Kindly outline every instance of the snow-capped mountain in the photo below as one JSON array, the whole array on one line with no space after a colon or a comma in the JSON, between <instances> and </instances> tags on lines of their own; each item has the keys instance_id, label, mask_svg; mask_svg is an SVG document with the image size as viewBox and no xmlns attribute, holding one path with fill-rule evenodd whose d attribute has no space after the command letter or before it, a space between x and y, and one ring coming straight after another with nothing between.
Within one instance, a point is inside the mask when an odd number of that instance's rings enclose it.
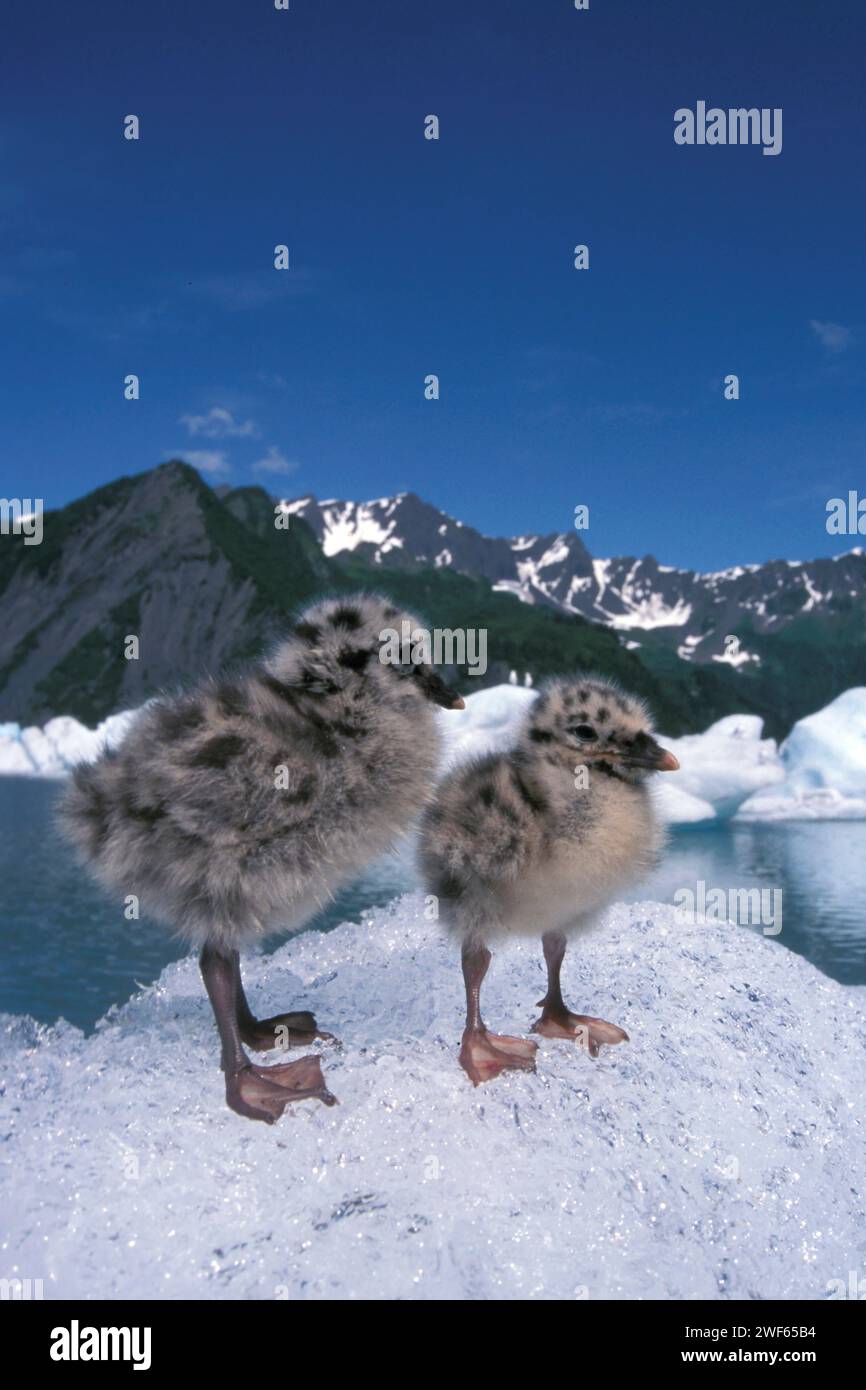
<instances>
[{"instance_id":1,"label":"snow-capped mountain","mask_svg":"<svg viewBox=\"0 0 866 1390\"><path fill-rule=\"evenodd\" d=\"M388 564L412 562L438 567L447 566L505 587L511 584L529 590L533 576L547 574L550 565L562 566L567 560L569 570L586 576L592 573L592 558L578 536L532 536L507 539L487 537L411 493L404 493L395 497L360 503L341 501L319 501L310 495L284 503L287 510L309 522L328 557L347 550L361 552L376 563Z\"/></svg>"},{"instance_id":2,"label":"snow-capped mountain","mask_svg":"<svg viewBox=\"0 0 866 1390\"><path fill-rule=\"evenodd\" d=\"M488 636L489 661L483 684L498 685L517 670L535 682L564 670L591 669L609 675L647 699L668 735L693 733L730 714L759 716L774 739L851 687L866 686L866 557L861 552L801 564L783 561L706 575L661 566L653 557L593 559L578 534L488 538L409 493L363 504L317 501L312 495L283 504L292 514L289 528L274 529L274 499L257 486L213 491L190 466L176 460L139 475L118 479L44 517L44 543L33 548L8 535L0 546L0 719L38 727L63 712L92 727L107 717L206 672L250 659L263 651L314 596L377 586L434 626L482 628ZM126 634L139 637L139 659L124 659ZM479 687L466 671L453 672L468 692Z\"/></svg>"},{"instance_id":3,"label":"snow-capped mountain","mask_svg":"<svg viewBox=\"0 0 866 1390\"><path fill-rule=\"evenodd\" d=\"M760 663L760 653L748 649L748 642L730 640L746 619L756 634L775 634L800 615L835 616L866 605L866 554L859 548L838 557L801 562L780 560L704 574L659 564L653 556L594 559L577 532L500 538L487 537L409 492L366 502L317 500L312 494L283 503L288 511L303 518L313 529L328 557L351 550L384 567L414 563L446 568L487 579L495 589L511 591L527 604L548 604L620 630L634 643L652 629L676 643L677 654L685 660L725 662L735 667Z\"/></svg>"}]
</instances>

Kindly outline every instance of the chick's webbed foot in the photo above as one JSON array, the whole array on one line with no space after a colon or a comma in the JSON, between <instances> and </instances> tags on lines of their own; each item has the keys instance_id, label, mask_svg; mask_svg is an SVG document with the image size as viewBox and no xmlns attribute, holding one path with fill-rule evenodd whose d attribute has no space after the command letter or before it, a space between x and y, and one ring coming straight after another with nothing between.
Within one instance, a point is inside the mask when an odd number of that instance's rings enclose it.
<instances>
[{"instance_id":1,"label":"chick's webbed foot","mask_svg":"<svg viewBox=\"0 0 866 1390\"><path fill-rule=\"evenodd\" d=\"M264 1020L258 1020L252 1017L241 1019L239 1026L240 1035L244 1044L253 1051L284 1050L295 1047L306 1046L317 1040L337 1042L333 1034L319 1030L313 1014L307 1011L298 1011L274 1016Z\"/></svg>"},{"instance_id":2,"label":"chick's webbed foot","mask_svg":"<svg viewBox=\"0 0 866 1390\"><path fill-rule=\"evenodd\" d=\"M592 1058L598 1057L601 1045L612 1045L629 1040L627 1033L621 1028L602 1019L591 1016L577 1015L566 1009L549 1009L545 1006L542 1015L533 1025L531 1031L548 1038L572 1040L587 1050ZM545 1005L542 999L538 1004Z\"/></svg>"},{"instance_id":3,"label":"chick's webbed foot","mask_svg":"<svg viewBox=\"0 0 866 1390\"><path fill-rule=\"evenodd\" d=\"M492 1034L483 1029L468 1029L464 1032L459 1057L460 1064L476 1086L495 1077L507 1069L534 1071L537 1044L528 1039Z\"/></svg>"},{"instance_id":4,"label":"chick's webbed foot","mask_svg":"<svg viewBox=\"0 0 866 1390\"><path fill-rule=\"evenodd\" d=\"M319 1056L309 1056L289 1064L265 1067L250 1064L226 1076L226 1099L229 1107L242 1116L272 1124L281 1117L286 1107L293 1102L308 1099L317 1099L329 1107L337 1103L336 1097L326 1088Z\"/></svg>"}]
</instances>

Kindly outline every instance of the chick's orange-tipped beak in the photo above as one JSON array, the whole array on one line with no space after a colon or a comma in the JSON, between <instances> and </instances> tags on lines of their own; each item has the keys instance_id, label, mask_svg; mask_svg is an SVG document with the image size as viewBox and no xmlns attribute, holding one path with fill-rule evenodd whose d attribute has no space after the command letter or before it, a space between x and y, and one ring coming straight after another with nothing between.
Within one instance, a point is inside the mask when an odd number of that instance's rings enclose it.
<instances>
[{"instance_id":1,"label":"chick's orange-tipped beak","mask_svg":"<svg viewBox=\"0 0 866 1390\"><path fill-rule=\"evenodd\" d=\"M679 770L680 766L679 762L675 755L668 750L659 749L660 756L655 765L658 771L674 771Z\"/></svg>"},{"instance_id":2,"label":"chick's orange-tipped beak","mask_svg":"<svg viewBox=\"0 0 866 1390\"><path fill-rule=\"evenodd\" d=\"M651 736L643 735L634 748L616 756L628 766L653 772L662 771L677 771L681 765L673 753L661 747Z\"/></svg>"},{"instance_id":3,"label":"chick's orange-tipped beak","mask_svg":"<svg viewBox=\"0 0 866 1390\"><path fill-rule=\"evenodd\" d=\"M462 697L454 690L445 684L439 675L430 666L420 665L415 668L413 674L425 696L432 702L445 709L465 709L465 703Z\"/></svg>"}]
</instances>

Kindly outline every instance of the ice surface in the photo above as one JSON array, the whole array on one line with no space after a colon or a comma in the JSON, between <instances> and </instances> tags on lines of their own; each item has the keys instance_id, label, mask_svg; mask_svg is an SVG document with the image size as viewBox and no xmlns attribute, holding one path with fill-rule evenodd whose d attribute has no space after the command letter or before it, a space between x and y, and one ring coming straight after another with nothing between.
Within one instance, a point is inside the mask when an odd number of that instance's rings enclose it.
<instances>
[{"instance_id":1,"label":"ice surface","mask_svg":"<svg viewBox=\"0 0 866 1390\"><path fill-rule=\"evenodd\" d=\"M224 1109L214 1026L193 959L172 966L87 1038L67 1024L48 1029L8 1017L0 1037L3 1067L0 1277L44 1278L46 1297L374 1299L826 1298L829 1280L846 1280L866 1259L863 1196L866 1002L781 946L739 926L686 925L669 905L614 907L604 929L575 945L565 961L569 1001L626 1026L632 1040L593 1061L571 1044L541 1041L536 1076L512 1073L474 1091L455 1061L462 1020L461 979L455 952L412 895L327 935L306 933L247 965L250 999L260 1012L308 1005L343 1038L343 1052L326 1049L325 1074L341 1105L298 1104L273 1128L251 1123ZM543 988L540 950L520 942L496 955L485 990L485 1015L501 1030L525 1032Z\"/></svg>"},{"instance_id":2,"label":"ice surface","mask_svg":"<svg viewBox=\"0 0 866 1390\"><path fill-rule=\"evenodd\" d=\"M740 812L744 819L866 819L866 687L855 687L845 692L823 709L797 723L780 750L783 780L779 785L751 796Z\"/></svg>"}]
</instances>

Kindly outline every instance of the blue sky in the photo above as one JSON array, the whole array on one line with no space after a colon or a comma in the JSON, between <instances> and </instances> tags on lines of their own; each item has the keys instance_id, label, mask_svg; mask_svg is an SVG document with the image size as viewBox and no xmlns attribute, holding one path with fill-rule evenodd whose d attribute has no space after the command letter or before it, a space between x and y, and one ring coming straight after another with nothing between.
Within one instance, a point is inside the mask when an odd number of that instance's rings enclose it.
<instances>
[{"instance_id":1,"label":"blue sky","mask_svg":"<svg viewBox=\"0 0 866 1390\"><path fill-rule=\"evenodd\" d=\"M0 164L0 306L4 320L2 494L62 503L104 482L179 454L201 464L210 482L261 483L286 495L375 497L410 489L491 535L568 529L576 503L590 505L589 548L596 554L647 554L693 568L838 553L857 542L825 534L825 500L866 486L866 310L863 297L866 8L857 0L664 0L596 0L582 13L568 0L296 1L280 13L268 1L70 5L53 1L5 19ZM677 147L673 138L675 108L708 104L783 108L783 153L772 158L751 147ZM123 377L140 375L141 401L123 401ZM574 244L590 245L590 271L572 269ZM122 139L123 116L140 116L140 141ZM275 244L290 246L291 270L272 269ZM440 375L441 400L423 400L426 374ZM741 399L723 400L725 374L739 374ZM422 138L428 113L442 122L439 142Z\"/></svg>"}]
</instances>

